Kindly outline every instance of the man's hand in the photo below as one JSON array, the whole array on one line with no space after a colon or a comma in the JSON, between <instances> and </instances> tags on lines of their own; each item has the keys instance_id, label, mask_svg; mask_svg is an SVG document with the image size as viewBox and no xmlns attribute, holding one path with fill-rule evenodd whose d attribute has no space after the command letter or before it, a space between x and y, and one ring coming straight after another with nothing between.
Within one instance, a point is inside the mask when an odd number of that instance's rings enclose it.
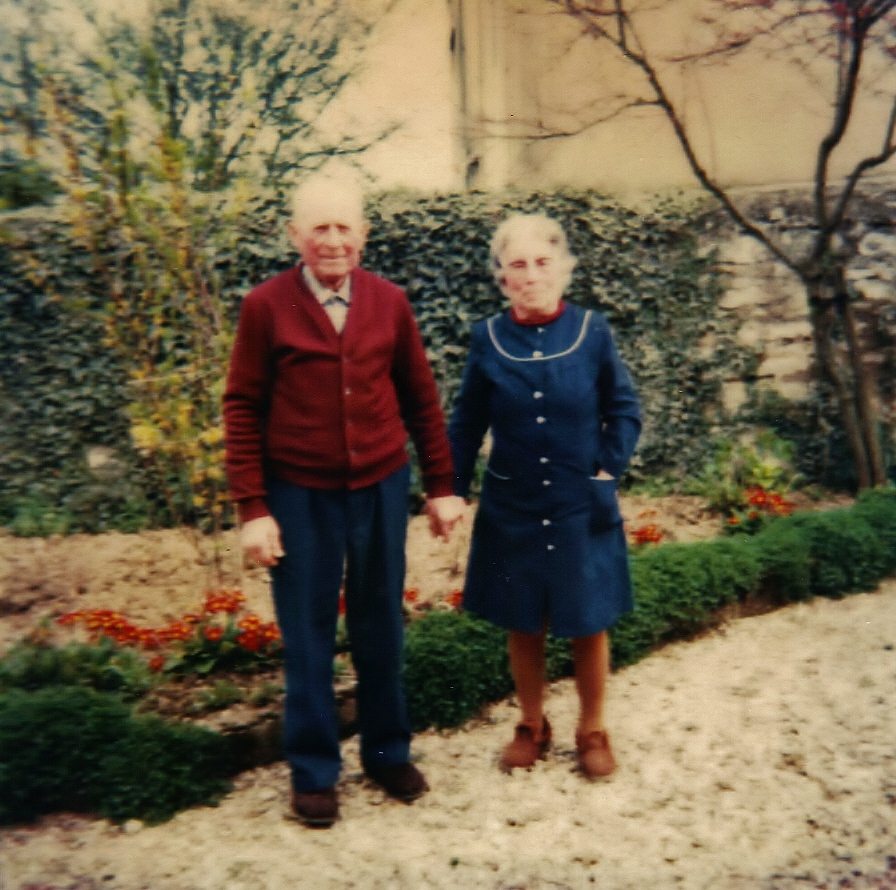
<instances>
[{"instance_id":1,"label":"man's hand","mask_svg":"<svg viewBox=\"0 0 896 890\"><path fill-rule=\"evenodd\" d=\"M463 498L451 495L434 498L427 500L425 510L429 520L430 531L434 537L440 537L447 542L454 527L467 514L467 504Z\"/></svg>"},{"instance_id":2,"label":"man's hand","mask_svg":"<svg viewBox=\"0 0 896 890\"><path fill-rule=\"evenodd\" d=\"M272 516L268 515L248 521L241 527L240 542L244 555L259 565L269 567L276 565L281 557L285 555L282 545L279 526Z\"/></svg>"}]
</instances>

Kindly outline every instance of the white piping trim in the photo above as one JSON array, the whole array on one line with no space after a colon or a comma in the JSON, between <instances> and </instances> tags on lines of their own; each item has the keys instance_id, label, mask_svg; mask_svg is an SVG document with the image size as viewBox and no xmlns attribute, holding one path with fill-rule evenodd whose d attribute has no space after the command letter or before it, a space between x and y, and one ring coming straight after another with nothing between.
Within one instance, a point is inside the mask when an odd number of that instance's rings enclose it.
<instances>
[{"instance_id":1,"label":"white piping trim","mask_svg":"<svg viewBox=\"0 0 896 890\"><path fill-rule=\"evenodd\" d=\"M489 318L487 322L487 327L492 344L501 355L513 361L530 362L545 361L563 357L577 350L583 341L587 332L588 323L592 314L592 310L586 310L583 320L581 329L576 340L569 348L562 352L546 356L520 357L513 356L504 350L498 342L492 325L496 321L495 317Z\"/></svg>"}]
</instances>

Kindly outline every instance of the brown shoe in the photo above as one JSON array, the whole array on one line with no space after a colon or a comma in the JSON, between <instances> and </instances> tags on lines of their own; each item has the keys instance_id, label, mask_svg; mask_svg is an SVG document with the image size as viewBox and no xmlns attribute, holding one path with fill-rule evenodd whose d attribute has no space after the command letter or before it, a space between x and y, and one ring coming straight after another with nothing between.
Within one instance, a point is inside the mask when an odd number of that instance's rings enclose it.
<instances>
[{"instance_id":1,"label":"brown shoe","mask_svg":"<svg viewBox=\"0 0 896 890\"><path fill-rule=\"evenodd\" d=\"M500 768L505 772L510 772L515 768L531 768L538 759L545 759L551 742L551 728L547 719L543 718L542 730L537 735L529 724L521 723L516 726L514 738L503 750L499 763Z\"/></svg>"},{"instance_id":2,"label":"brown shoe","mask_svg":"<svg viewBox=\"0 0 896 890\"><path fill-rule=\"evenodd\" d=\"M406 803L410 803L422 796L429 788L425 778L418 768L410 762L395 765L364 768L368 777L382 787L388 795Z\"/></svg>"},{"instance_id":3,"label":"brown shoe","mask_svg":"<svg viewBox=\"0 0 896 890\"><path fill-rule=\"evenodd\" d=\"M576 747L580 766L584 774L591 779L610 775L617 767L610 746L608 735L606 731L595 730L587 733L576 732Z\"/></svg>"},{"instance_id":4,"label":"brown shoe","mask_svg":"<svg viewBox=\"0 0 896 890\"><path fill-rule=\"evenodd\" d=\"M291 801L291 808L296 817L305 824L312 827L330 827L339 817L339 807L337 793L335 787L307 792L292 790Z\"/></svg>"}]
</instances>

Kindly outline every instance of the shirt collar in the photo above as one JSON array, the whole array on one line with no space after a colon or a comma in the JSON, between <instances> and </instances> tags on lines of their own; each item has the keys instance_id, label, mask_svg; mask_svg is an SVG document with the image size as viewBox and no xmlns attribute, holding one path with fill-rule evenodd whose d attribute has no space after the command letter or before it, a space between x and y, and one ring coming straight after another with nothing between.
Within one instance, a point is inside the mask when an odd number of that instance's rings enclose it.
<instances>
[{"instance_id":1,"label":"shirt collar","mask_svg":"<svg viewBox=\"0 0 896 890\"><path fill-rule=\"evenodd\" d=\"M319 302L325 304L334 294L340 298L347 306L350 301L351 295L351 275L347 276L345 280L338 291L334 291L321 283L316 277L308 266L303 264L301 268L303 279Z\"/></svg>"}]
</instances>

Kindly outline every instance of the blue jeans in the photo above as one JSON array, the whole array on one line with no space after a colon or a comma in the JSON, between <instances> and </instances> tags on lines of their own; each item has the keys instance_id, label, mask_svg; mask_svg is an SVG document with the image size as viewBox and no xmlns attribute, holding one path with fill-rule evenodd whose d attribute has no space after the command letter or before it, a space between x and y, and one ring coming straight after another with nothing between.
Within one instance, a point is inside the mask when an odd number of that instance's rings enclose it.
<instances>
[{"instance_id":1,"label":"blue jeans","mask_svg":"<svg viewBox=\"0 0 896 890\"><path fill-rule=\"evenodd\" d=\"M269 483L268 504L280 527L285 555L271 571L275 607L285 649L284 753L291 768L293 787L300 792L334 787L339 777L341 761L333 679L334 648L340 590L345 582L346 622L357 681L357 706L364 769L407 762L411 735L402 682L403 654L402 612L408 503L409 469L406 465L379 483L355 491L314 489L274 480Z\"/></svg>"}]
</instances>

